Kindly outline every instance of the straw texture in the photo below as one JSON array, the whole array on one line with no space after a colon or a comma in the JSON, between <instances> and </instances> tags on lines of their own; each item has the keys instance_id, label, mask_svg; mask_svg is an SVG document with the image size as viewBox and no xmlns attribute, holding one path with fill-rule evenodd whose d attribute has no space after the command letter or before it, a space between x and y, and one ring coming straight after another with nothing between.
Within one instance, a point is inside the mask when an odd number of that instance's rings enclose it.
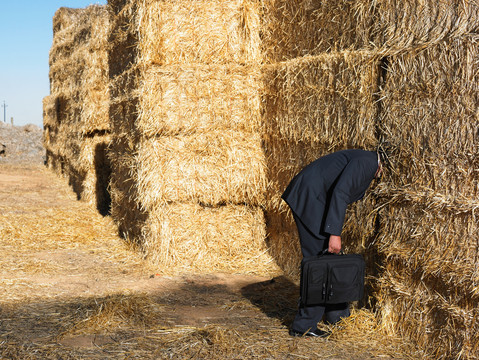
<instances>
[{"instance_id":1,"label":"straw texture","mask_svg":"<svg viewBox=\"0 0 479 360\"><path fill-rule=\"evenodd\" d=\"M138 45L140 56L139 63L144 65L151 64L165 65L174 64L200 63L205 64L221 64L230 63L245 64L260 61L260 19L259 2L251 0L210 0L188 1L171 1L143 0L138 9L138 23L139 41Z\"/></svg>"},{"instance_id":2,"label":"straw texture","mask_svg":"<svg viewBox=\"0 0 479 360\"><path fill-rule=\"evenodd\" d=\"M198 132L205 133L221 130L236 130L250 133L259 132L260 128L260 74L259 67L234 65L184 65L159 66L151 67L144 73L142 82L138 90L141 100L141 111L137 123L138 130L143 135L149 137L157 135L186 135Z\"/></svg>"}]
</instances>

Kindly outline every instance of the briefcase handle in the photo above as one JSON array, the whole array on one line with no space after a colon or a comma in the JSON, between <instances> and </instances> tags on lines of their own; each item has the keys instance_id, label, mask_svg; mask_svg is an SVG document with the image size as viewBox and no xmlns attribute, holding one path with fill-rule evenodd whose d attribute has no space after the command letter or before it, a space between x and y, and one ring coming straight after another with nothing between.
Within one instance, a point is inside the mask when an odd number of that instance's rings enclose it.
<instances>
[{"instance_id":1,"label":"briefcase handle","mask_svg":"<svg viewBox=\"0 0 479 360\"><path fill-rule=\"evenodd\" d=\"M328 249L324 249L323 251L318 254L318 256L329 255L345 255L345 254L341 248L340 252L338 254L332 253L329 252Z\"/></svg>"}]
</instances>

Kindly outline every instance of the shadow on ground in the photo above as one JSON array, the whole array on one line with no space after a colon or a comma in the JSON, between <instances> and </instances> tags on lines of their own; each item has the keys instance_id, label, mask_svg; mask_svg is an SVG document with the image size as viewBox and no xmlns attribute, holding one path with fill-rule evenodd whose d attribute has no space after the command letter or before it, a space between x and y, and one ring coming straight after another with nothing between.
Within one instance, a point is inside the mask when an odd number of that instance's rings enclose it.
<instances>
[{"instance_id":1,"label":"shadow on ground","mask_svg":"<svg viewBox=\"0 0 479 360\"><path fill-rule=\"evenodd\" d=\"M184 277L177 287L159 288L150 292L127 294L119 293L101 297L89 297L69 299L46 299L15 304L0 305L0 359L96 359L115 358L144 359L241 359L259 358L264 359L316 358L355 359L374 358L368 348L352 350L341 341L291 338L286 330L295 312L298 287L285 278L279 277L270 280L232 286L206 278ZM329 345L318 347L318 342Z\"/></svg>"}]
</instances>

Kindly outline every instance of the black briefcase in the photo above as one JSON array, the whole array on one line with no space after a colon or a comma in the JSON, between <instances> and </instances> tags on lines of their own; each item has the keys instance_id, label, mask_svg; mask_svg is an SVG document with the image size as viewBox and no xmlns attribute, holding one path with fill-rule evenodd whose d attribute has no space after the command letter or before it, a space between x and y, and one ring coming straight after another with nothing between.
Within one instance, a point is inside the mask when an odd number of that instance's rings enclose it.
<instances>
[{"instance_id":1,"label":"black briefcase","mask_svg":"<svg viewBox=\"0 0 479 360\"><path fill-rule=\"evenodd\" d=\"M324 252L318 256L303 258L301 265L301 278L300 287L302 304L307 306L343 303L361 300L364 292L365 262L361 254L342 254L338 255Z\"/></svg>"}]
</instances>

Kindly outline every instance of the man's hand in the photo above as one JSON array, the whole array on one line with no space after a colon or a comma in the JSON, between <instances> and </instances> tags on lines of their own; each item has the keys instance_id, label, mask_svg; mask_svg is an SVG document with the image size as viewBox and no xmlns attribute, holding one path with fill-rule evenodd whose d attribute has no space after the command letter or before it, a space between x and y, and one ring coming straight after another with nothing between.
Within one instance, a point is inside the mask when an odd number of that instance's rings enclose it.
<instances>
[{"instance_id":1,"label":"man's hand","mask_svg":"<svg viewBox=\"0 0 479 360\"><path fill-rule=\"evenodd\" d=\"M328 250L330 253L334 253L336 254L340 252L341 248L341 237L336 235L330 235L329 240L329 245Z\"/></svg>"}]
</instances>

